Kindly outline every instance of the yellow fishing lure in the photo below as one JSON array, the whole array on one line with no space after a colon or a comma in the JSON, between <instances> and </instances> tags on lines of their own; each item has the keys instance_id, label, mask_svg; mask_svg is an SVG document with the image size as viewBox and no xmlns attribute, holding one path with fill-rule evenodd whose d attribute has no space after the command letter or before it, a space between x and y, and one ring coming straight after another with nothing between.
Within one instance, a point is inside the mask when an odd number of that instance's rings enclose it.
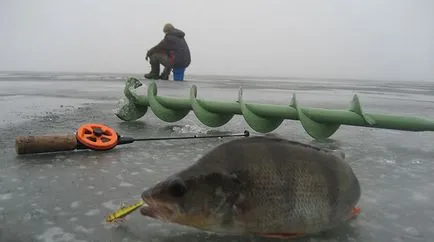
<instances>
[{"instance_id":1,"label":"yellow fishing lure","mask_svg":"<svg viewBox=\"0 0 434 242\"><path fill-rule=\"evenodd\" d=\"M107 216L106 218L106 222L111 222L115 221L120 220L137 209L141 207L144 203L144 201L142 200L134 204L127 206L122 206L121 208Z\"/></svg>"}]
</instances>

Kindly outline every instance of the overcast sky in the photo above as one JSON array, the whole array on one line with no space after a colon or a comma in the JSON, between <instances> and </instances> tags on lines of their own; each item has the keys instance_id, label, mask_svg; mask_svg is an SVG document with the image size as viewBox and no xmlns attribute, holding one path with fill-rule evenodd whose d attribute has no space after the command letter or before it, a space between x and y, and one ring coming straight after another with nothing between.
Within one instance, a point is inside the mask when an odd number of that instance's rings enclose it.
<instances>
[{"instance_id":1,"label":"overcast sky","mask_svg":"<svg viewBox=\"0 0 434 242\"><path fill-rule=\"evenodd\" d=\"M149 71L149 64L144 61L144 52L160 41L163 36L162 28L165 22L169 22L184 31L191 50L192 62L187 74L251 75L324 78L350 78L400 80L434 80L434 0L360 0L348 1L320 0L316 1L270 0L259 1L251 0L153 0L0 0L0 70L20 70L145 73Z\"/></svg>"}]
</instances>

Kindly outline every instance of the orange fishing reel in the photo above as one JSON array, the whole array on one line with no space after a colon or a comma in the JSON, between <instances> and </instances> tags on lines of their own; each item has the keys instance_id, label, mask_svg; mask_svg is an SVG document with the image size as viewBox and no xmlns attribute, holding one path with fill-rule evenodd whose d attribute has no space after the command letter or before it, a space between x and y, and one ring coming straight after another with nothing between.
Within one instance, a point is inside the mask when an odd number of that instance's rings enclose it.
<instances>
[{"instance_id":1,"label":"orange fishing reel","mask_svg":"<svg viewBox=\"0 0 434 242\"><path fill-rule=\"evenodd\" d=\"M118 145L118 141L120 140L120 135L113 129L103 124L98 124L93 123L89 124L85 124L79 127L76 133L76 137L80 144L84 146L93 150L97 150L101 151L105 150L109 150L113 148Z\"/></svg>"}]
</instances>

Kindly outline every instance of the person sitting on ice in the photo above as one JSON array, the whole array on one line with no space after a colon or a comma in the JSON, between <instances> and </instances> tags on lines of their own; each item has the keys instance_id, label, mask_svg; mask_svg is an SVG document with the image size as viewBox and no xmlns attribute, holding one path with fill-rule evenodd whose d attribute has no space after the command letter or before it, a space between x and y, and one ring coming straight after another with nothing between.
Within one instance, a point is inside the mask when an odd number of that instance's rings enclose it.
<instances>
[{"instance_id":1,"label":"person sitting on ice","mask_svg":"<svg viewBox=\"0 0 434 242\"><path fill-rule=\"evenodd\" d=\"M172 24L168 23L163 26L163 31L165 35L164 39L162 40L156 45L147 51L145 59L147 60L150 59L151 70L150 73L144 75L145 78L150 79L157 79L168 80L170 73L173 68L186 68L190 65L191 61L190 51L187 43L185 39L185 34L182 30L175 28ZM164 69L160 77L160 64L164 66Z\"/></svg>"}]
</instances>

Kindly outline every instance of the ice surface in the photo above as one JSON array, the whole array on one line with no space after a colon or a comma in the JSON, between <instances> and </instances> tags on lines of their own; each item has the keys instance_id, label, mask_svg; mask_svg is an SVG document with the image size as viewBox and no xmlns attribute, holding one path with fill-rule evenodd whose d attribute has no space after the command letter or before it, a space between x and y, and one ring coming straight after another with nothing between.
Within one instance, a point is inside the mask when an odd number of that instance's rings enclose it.
<instances>
[{"instance_id":1,"label":"ice surface","mask_svg":"<svg viewBox=\"0 0 434 242\"><path fill-rule=\"evenodd\" d=\"M12 193L7 193L5 194L0 194L0 201L3 200L7 200L12 199Z\"/></svg>"},{"instance_id":2,"label":"ice surface","mask_svg":"<svg viewBox=\"0 0 434 242\"><path fill-rule=\"evenodd\" d=\"M75 235L71 233L65 232L62 228L58 227L51 227L46 230L43 234L39 235L36 237L39 241L48 242L88 242L85 240L77 240Z\"/></svg>"},{"instance_id":3,"label":"ice surface","mask_svg":"<svg viewBox=\"0 0 434 242\"><path fill-rule=\"evenodd\" d=\"M133 187L134 185L130 183L124 182L122 182L118 185L121 187Z\"/></svg>"},{"instance_id":4,"label":"ice surface","mask_svg":"<svg viewBox=\"0 0 434 242\"><path fill-rule=\"evenodd\" d=\"M111 200L103 203L101 204L106 208L111 210L115 210L119 209L119 204L114 203L114 202L115 201Z\"/></svg>"},{"instance_id":5,"label":"ice surface","mask_svg":"<svg viewBox=\"0 0 434 242\"><path fill-rule=\"evenodd\" d=\"M74 230L78 232L80 232L88 234L92 233L95 229L93 228L86 228L80 225L78 226L76 226Z\"/></svg>"},{"instance_id":6,"label":"ice surface","mask_svg":"<svg viewBox=\"0 0 434 242\"><path fill-rule=\"evenodd\" d=\"M70 206L72 208L76 208L80 205L80 201L75 201L71 203Z\"/></svg>"},{"instance_id":7,"label":"ice surface","mask_svg":"<svg viewBox=\"0 0 434 242\"><path fill-rule=\"evenodd\" d=\"M80 124L92 122L104 123L114 128L122 135L134 137L161 137L200 134L223 133L238 133L248 127L242 117L236 117L224 126L216 128L204 127L191 112L185 119L172 124L161 121L150 111L137 122L123 122L113 115L113 107L123 95L123 82L65 81L60 85L51 81L38 80L31 83L32 87L17 88L16 83L0 81L0 94L4 96L3 115L8 117L8 127L0 125L2 153L0 168L0 229L3 235L22 241L151 241L160 242L177 241L181 242L200 241L222 242L235 241L271 241L257 238L217 235L145 218L137 212L132 213L122 225L105 224L104 217L118 208L122 203L131 204L139 199L141 192L159 181L191 164L215 146L231 139L173 140L161 142L140 142L119 146L108 152L81 151L20 157L14 154L14 136L25 134L72 133ZM433 241L434 234L432 201L434 197L434 135L430 132L417 133L343 126L327 141L314 141L306 133L298 121L286 121L274 132L280 136L323 147L343 150L362 186L361 215L347 226L305 241ZM290 81L260 82L254 80L221 82L203 80L198 83L200 98L235 101L239 85L245 87L246 100L268 103L288 104L290 95L295 91L302 106L338 108L347 108L353 93L358 93L365 111L400 114L405 113L434 118L434 85L396 83L396 84L361 82ZM158 95L187 97L190 83L160 82ZM9 106L17 100L27 105ZM133 91L138 94L146 92L143 87ZM86 88L87 92L74 91L77 87ZM21 95L10 100L7 95ZM35 112L28 111L35 106ZM42 96L50 97L43 100Z\"/></svg>"},{"instance_id":8,"label":"ice surface","mask_svg":"<svg viewBox=\"0 0 434 242\"><path fill-rule=\"evenodd\" d=\"M205 134L207 133L207 129L198 125L184 125L182 126L175 126L171 129L174 131L181 134L189 133L201 134Z\"/></svg>"},{"instance_id":9,"label":"ice surface","mask_svg":"<svg viewBox=\"0 0 434 242\"><path fill-rule=\"evenodd\" d=\"M90 210L84 214L87 216L94 216L100 213L100 210L98 209L91 209L93 210Z\"/></svg>"}]
</instances>

